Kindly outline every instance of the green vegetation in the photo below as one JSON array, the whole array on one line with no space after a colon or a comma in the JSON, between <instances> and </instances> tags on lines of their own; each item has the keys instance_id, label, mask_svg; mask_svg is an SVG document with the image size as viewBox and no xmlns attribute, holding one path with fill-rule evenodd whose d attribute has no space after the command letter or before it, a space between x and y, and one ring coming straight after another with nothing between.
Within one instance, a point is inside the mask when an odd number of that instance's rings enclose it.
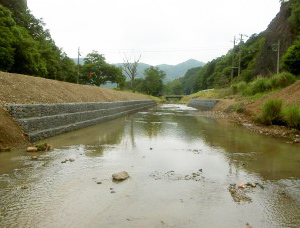
<instances>
[{"instance_id":1,"label":"green vegetation","mask_svg":"<svg viewBox=\"0 0 300 228\"><path fill-rule=\"evenodd\" d=\"M284 103L280 100L270 100L263 104L263 111L261 115L257 118L258 121L264 124L271 125L269 124L281 125L285 125L291 128L297 129L300 130L300 106L294 105L289 106L282 108Z\"/></svg>"},{"instance_id":2,"label":"green vegetation","mask_svg":"<svg viewBox=\"0 0 300 228\"><path fill-rule=\"evenodd\" d=\"M258 119L261 123L269 125L272 124L278 124L283 122L282 110L282 104L283 104L281 100L268 100L263 106L263 110L262 114Z\"/></svg>"},{"instance_id":3,"label":"green vegetation","mask_svg":"<svg viewBox=\"0 0 300 228\"><path fill-rule=\"evenodd\" d=\"M240 102L236 103L233 103L235 104L229 106L227 109L227 110L224 111L228 112L232 112L243 113L245 111L244 107L244 103Z\"/></svg>"},{"instance_id":4,"label":"green vegetation","mask_svg":"<svg viewBox=\"0 0 300 228\"><path fill-rule=\"evenodd\" d=\"M282 68L289 72L296 75L300 75L300 36L294 43L287 51L284 55L282 59ZM300 15L300 12L299 13Z\"/></svg>"},{"instance_id":5,"label":"green vegetation","mask_svg":"<svg viewBox=\"0 0 300 228\"><path fill-rule=\"evenodd\" d=\"M286 108L284 108L283 113L284 119L288 127L293 128L300 130L300 106L293 105Z\"/></svg>"},{"instance_id":6,"label":"green vegetation","mask_svg":"<svg viewBox=\"0 0 300 228\"><path fill-rule=\"evenodd\" d=\"M118 83L119 88L123 88L124 87L126 78L123 76L121 67L117 67L113 65L106 63L105 58L104 56L100 54L96 51L92 51L94 52L88 54L86 58L84 60L84 64L82 68L81 73L82 73L80 79L82 83L87 84L91 84L99 86L106 83L107 82Z\"/></svg>"},{"instance_id":7,"label":"green vegetation","mask_svg":"<svg viewBox=\"0 0 300 228\"><path fill-rule=\"evenodd\" d=\"M249 83L244 82L244 81L234 84L230 87L232 91L229 91L229 94L239 94L247 96L253 96L259 93L262 93L277 89L286 87L292 84L296 81L296 77L290 73L285 72L281 72L283 73L276 74L270 78L260 77L262 76L259 77L255 80Z\"/></svg>"},{"instance_id":8,"label":"green vegetation","mask_svg":"<svg viewBox=\"0 0 300 228\"><path fill-rule=\"evenodd\" d=\"M144 74L145 78L143 79L135 79L133 82L132 80L133 86L137 92L142 93L153 96L162 96L163 90L163 80L165 77L165 72L161 70L157 67L150 67L146 69L145 68ZM125 89L129 90L133 87L132 86L131 82L126 82L125 87Z\"/></svg>"},{"instance_id":9,"label":"green vegetation","mask_svg":"<svg viewBox=\"0 0 300 228\"><path fill-rule=\"evenodd\" d=\"M76 66L72 60L56 46L48 30L44 29L45 24L40 20L35 18L26 7L25 1L9 0L0 0L0 71L12 72L17 73L43 77L53 79L72 82L76 82L77 76Z\"/></svg>"}]
</instances>

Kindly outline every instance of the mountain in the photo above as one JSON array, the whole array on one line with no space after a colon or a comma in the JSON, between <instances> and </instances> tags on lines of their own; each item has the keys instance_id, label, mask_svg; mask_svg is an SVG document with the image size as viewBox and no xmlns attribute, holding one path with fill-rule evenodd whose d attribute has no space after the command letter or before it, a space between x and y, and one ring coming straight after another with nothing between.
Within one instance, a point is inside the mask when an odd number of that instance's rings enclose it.
<instances>
[{"instance_id":1,"label":"mountain","mask_svg":"<svg viewBox=\"0 0 300 228\"><path fill-rule=\"evenodd\" d=\"M168 82L173 80L184 76L189 69L197 67L201 67L205 65L205 63L198 61L194 59L190 59L186 61L175 65L162 64L154 66L159 68L166 73L166 77L163 81ZM139 63L137 73L137 78L143 78L145 69L146 69L153 66L145 63ZM84 58L79 58L79 62L80 64L84 64ZM123 66L123 63L117 63L113 65L115 65L121 67ZM72 58L76 65L78 61L78 59L77 58Z\"/></svg>"},{"instance_id":2,"label":"mountain","mask_svg":"<svg viewBox=\"0 0 300 228\"><path fill-rule=\"evenodd\" d=\"M154 66L159 68L166 73L166 77L164 81L166 82L171 81L178 78L183 77L189 69L197 67L201 67L205 65L205 63L192 59L190 59L186 61L185 62L174 65L162 64ZM137 73L137 78L143 78L144 76L143 74L145 69L151 67L151 65L143 63L139 63ZM121 66L124 64L120 63L118 63L114 65Z\"/></svg>"},{"instance_id":3,"label":"mountain","mask_svg":"<svg viewBox=\"0 0 300 228\"><path fill-rule=\"evenodd\" d=\"M190 59L182 63L176 64L178 65L165 65L167 64L157 65L157 67L158 67L165 72L166 72L167 76L165 80L166 81L171 81L180 77L183 77L189 69L197 67L201 67L205 65L205 63L201 62L198 61L193 59Z\"/></svg>"}]
</instances>

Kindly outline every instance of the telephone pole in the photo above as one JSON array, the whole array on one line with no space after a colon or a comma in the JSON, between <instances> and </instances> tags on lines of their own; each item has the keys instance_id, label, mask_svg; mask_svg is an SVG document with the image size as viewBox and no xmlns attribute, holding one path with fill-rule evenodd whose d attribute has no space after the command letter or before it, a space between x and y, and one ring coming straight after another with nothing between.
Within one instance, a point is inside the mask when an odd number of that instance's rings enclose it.
<instances>
[{"instance_id":1,"label":"telephone pole","mask_svg":"<svg viewBox=\"0 0 300 228\"><path fill-rule=\"evenodd\" d=\"M277 74L279 73L280 69L280 48L281 44L279 39L277 43L278 44L273 44L272 46L272 50L276 52L277 52L277 61L276 70Z\"/></svg>"},{"instance_id":2,"label":"telephone pole","mask_svg":"<svg viewBox=\"0 0 300 228\"><path fill-rule=\"evenodd\" d=\"M77 63L78 67L77 78L77 84L79 84L79 79L80 71L80 67L79 62L80 64L79 59L81 55L80 52L80 47L78 47L78 62Z\"/></svg>"},{"instance_id":3,"label":"telephone pole","mask_svg":"<svg viewBox=\"0 0 300 228\"><path fill-rule=\"evenodd\" d=\"M280 71L279 67L280 63L280 40L278 40L277 49L278 47L277 56L277 74L279 74L279 69Z\"/></svg>"},{"instance_id":4,"label":"telephone pole","mask_svg":"<svg viewBox=\"0 0 300 228\"><path fill-rule=\"evenodd\" d=\"M233 44L234 44L232 52L232 59L231 74L231 85L233 81L234 71L234 69L237 67L234 67L234 58L235 52L234 54L236 43L236 37L234 36Z\"/></svg>"},{"instance_id":5,"label":"telephone pole","mask_svg":"<svg viewBox=\"0 0 300 228\"><path fill-rule=\"evenodd\" d=\"M241 70L241 62L242 48L243 36L249 37L248 36L244 34L240 34L240 41L239 50L240 48L239 53L239 59L238 72L238 76L240 76Z\"/></svg>"}]
</instances>

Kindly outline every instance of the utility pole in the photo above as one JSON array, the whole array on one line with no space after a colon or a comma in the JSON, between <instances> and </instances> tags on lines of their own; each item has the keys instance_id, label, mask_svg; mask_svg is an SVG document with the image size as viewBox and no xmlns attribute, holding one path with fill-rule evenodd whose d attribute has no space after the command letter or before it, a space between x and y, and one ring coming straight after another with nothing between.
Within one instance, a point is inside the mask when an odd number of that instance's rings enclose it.
<instances>
[{"instance_id":1,"label":"utility pole","mask_svg":"<svg viewBox=\"0 0 300 228\"><path fill-rule=\"evenodd\" d=\"M273 44L272 46L272 50L276 52L277 52L277 61L276 70L277 74L279 73L280 69L280 48L281 44L279 39L277 43L278 44Z\"/></svg>"},{"instance_id":2,"label":"utility pole","mask_svg":"<svg viewBox=\"0 0 300 228\"><path fill-rule=\"evenodd\" d=\"M238 72L238 76L240 76L241 70L241 60L242 48L243 36L249 37L248 36L244 34L240 34L240 45L239 49L240 47L239 54L239 59Z\"/></svg>"},{"instance_id":3,"label":"utility pole","mask_svg":"<svg viewBox=\"0 0 300 228\"><path fill-rule=\"evenodd\" d=\"M279 70L280 60L280 40L278 40L278 44L277 45L278 49L277 54L277 74L279 74Z\"/></svg>"},{"instance_id":4,"label":"utility pole","mask_svg":"<svg viewBox=\"0 0 300 228\"><path fill-rule=\"evenodd\" d=\"M80 51L80 47L78 47L78 61L77 64L78 66L78 70L77 74L78 72L77 77L77 84L79 84L79 77L80 71L79 58L81 56Z\"/></svg>"},{"instance_id":5,"label":"utility pole","mask_svg":"<svg viewBox=\"0 0 300 228\"><path fill-rule=\"evenodd\" d=\"M234 54L236 43L236 37L234 36L233 44L234 44L232 52L232 59L231 74L231 85L233 81L233 79L235 66L234 68L234 58L235 52Z\"/></svg>"}]
</instances>

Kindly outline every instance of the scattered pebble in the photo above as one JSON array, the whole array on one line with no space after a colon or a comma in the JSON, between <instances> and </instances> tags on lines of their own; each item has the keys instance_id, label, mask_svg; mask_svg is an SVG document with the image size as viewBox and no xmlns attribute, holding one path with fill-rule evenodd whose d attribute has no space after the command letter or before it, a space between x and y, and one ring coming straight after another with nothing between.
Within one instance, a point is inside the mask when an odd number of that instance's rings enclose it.
<instances>
[{"instance_id":1,"label":"scattered pebble","mask_svg":"<svg viewBox=\"0 0 300 228\"><path fill-rule=\"evenodd\" d=\"M63 163L70 162L74 162L76 160L72 158L68 159L66 159L60 162Z\"/></svg>"},{"instance_id":2,"label":"scattered pebble","mask_svg":"<svg viewBox=\"0 0 300 228\"><path fill-rule=\"evenodd\" d=\"M113 194L117 192L114 191L109 192Z\"/></svg>"},{"instance_id":3,"label":"scattered pebble","mask_svg":"<svg viewBox=\"0 0 300 228\"><path fill-rule=\"evenodd\" d=\"M101 181L99 181L95 183L99 184L103 184L102 183Z\"/></svg>"}]
</instances>

